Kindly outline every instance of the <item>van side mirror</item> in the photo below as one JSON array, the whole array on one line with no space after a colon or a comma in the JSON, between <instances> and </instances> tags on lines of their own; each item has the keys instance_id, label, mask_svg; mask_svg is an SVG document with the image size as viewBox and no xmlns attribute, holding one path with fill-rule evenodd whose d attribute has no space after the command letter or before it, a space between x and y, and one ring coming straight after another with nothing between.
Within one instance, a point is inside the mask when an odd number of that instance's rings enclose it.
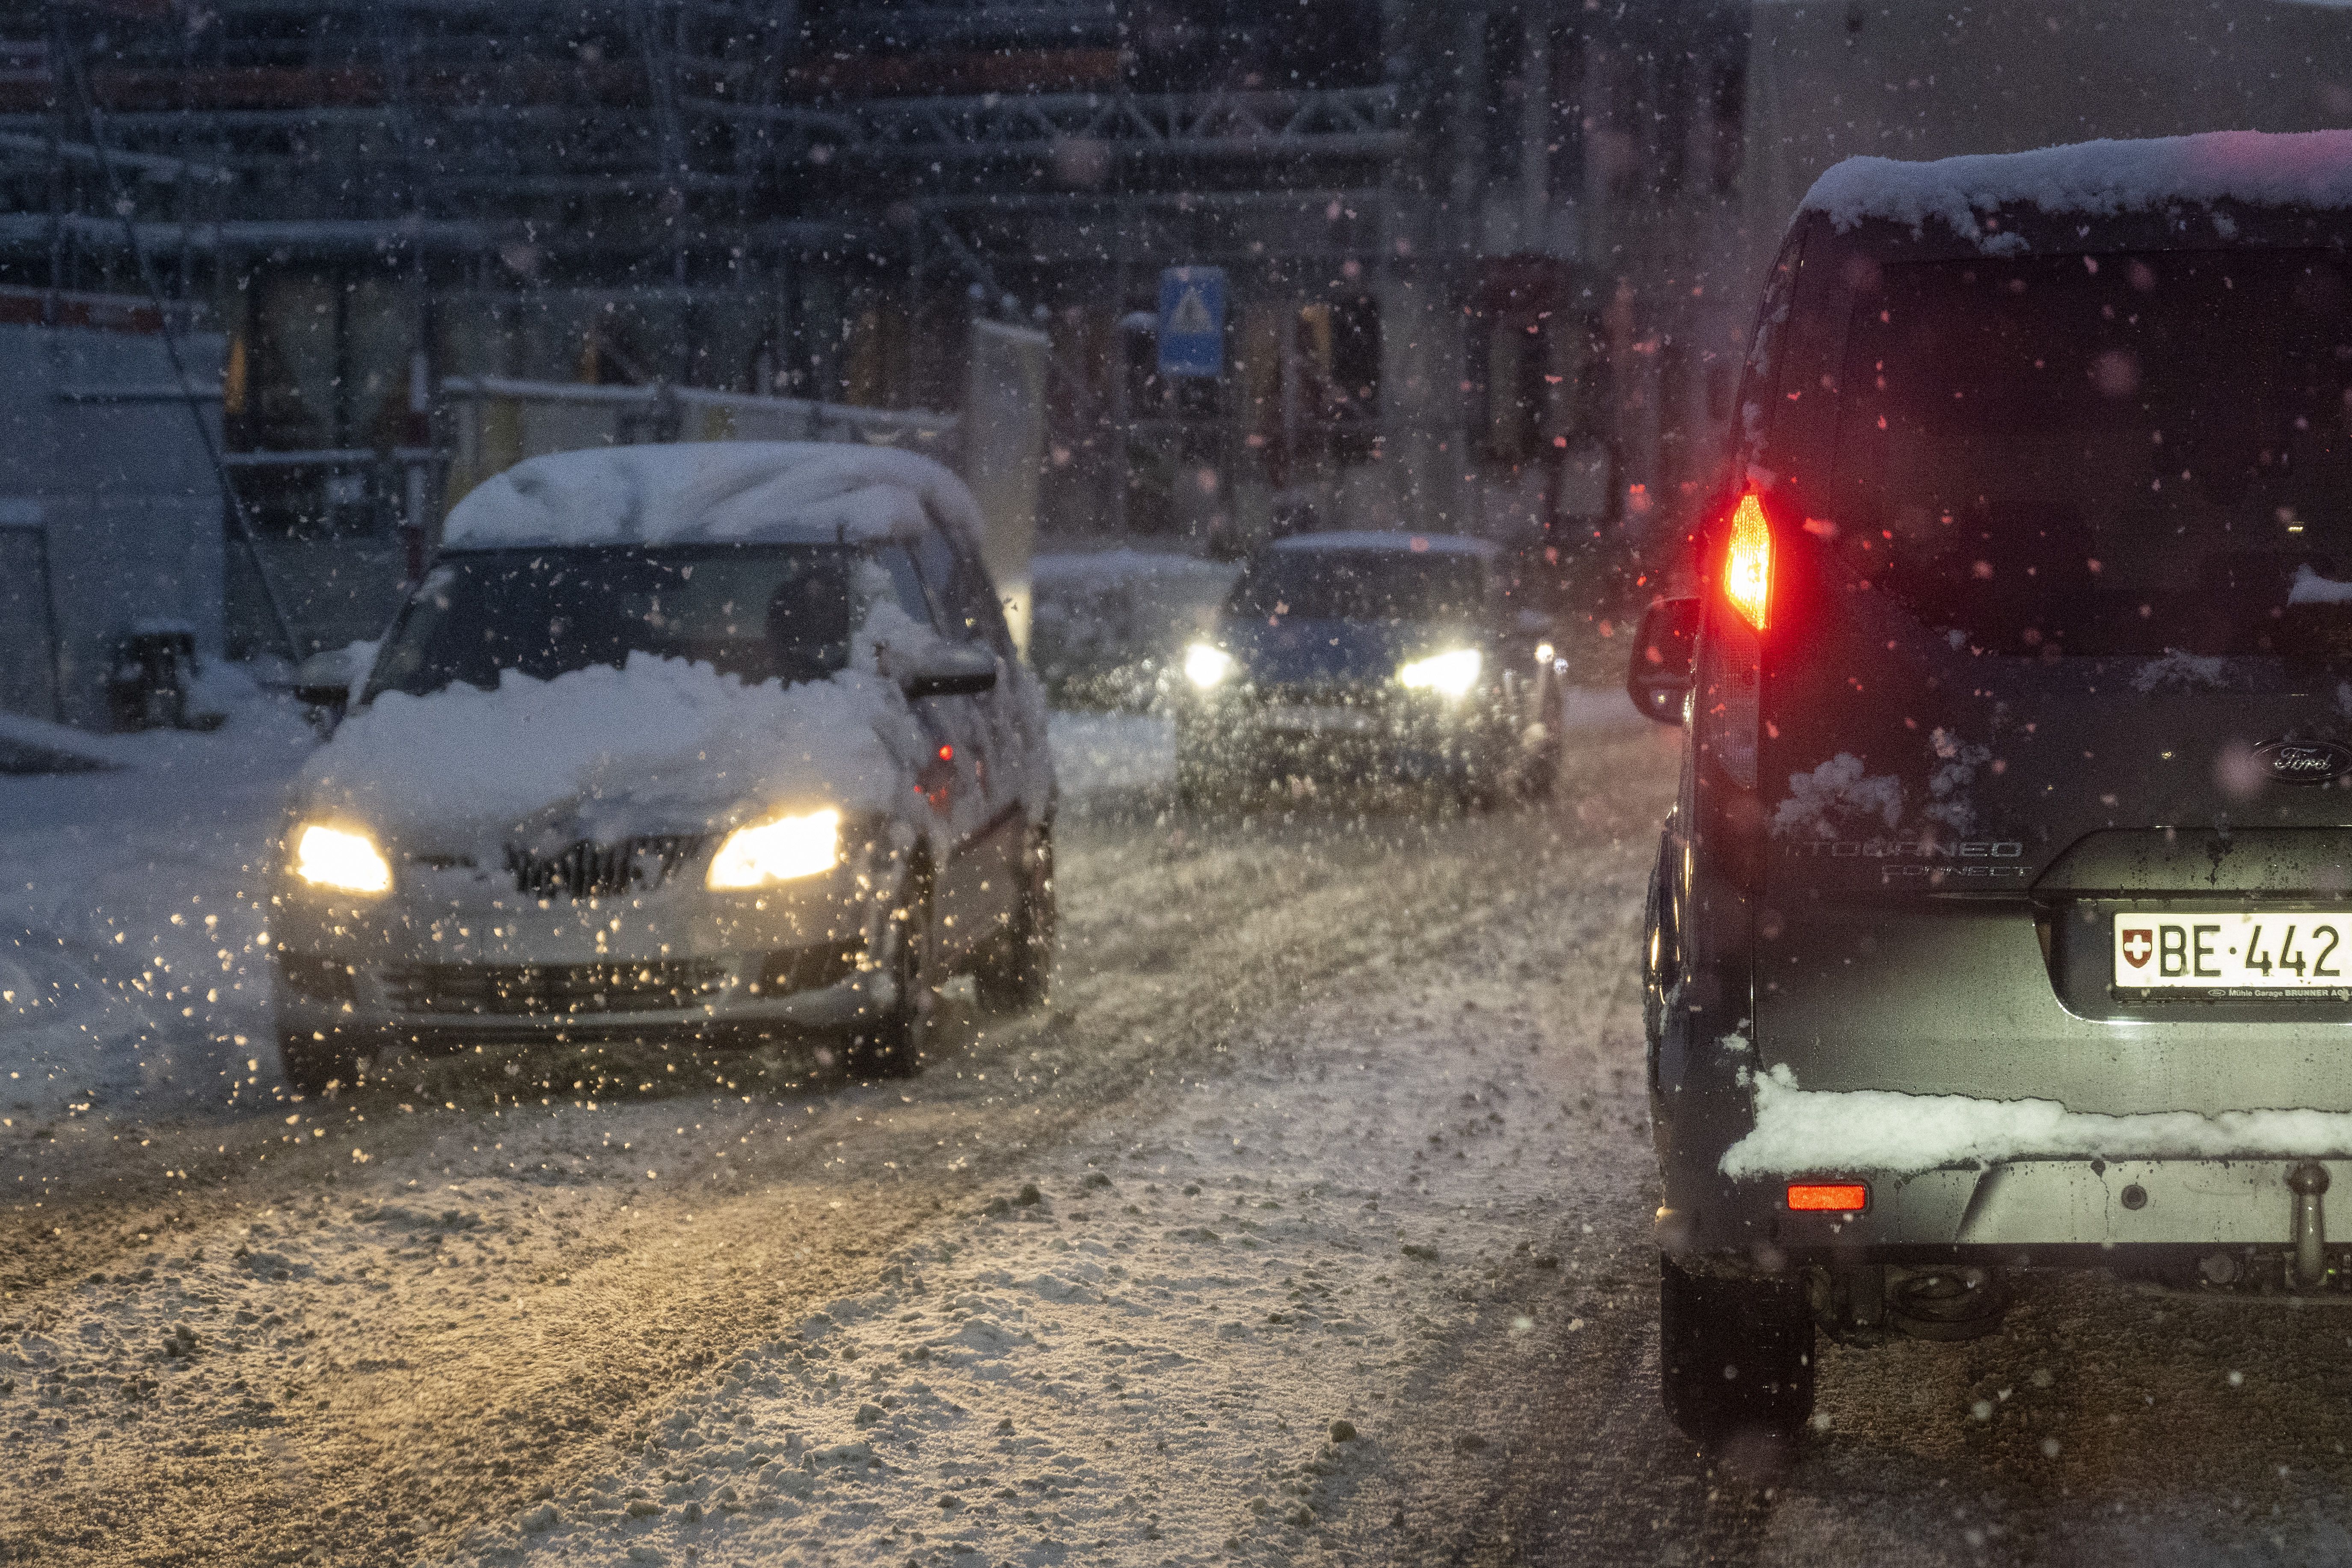
<instances>
[{"instance_id":1,"label":"van side mirror","mask_svg":"<svg viewBox=\"0 0 2352 1568\"><path fill-rule=\"evenodd\" d=\"M296 699L307 706L328 710L333 717L340 718L348 703L354 671L348 648L338 647L313 653L297 667L290 680Z\"/></svg>"},{"instance_id":2,"label":"van side mirror","mask_svg":"<svg viewBox=\"0 0 2352 1568\"><path fill-rule=\"evenodd\" d=\"M993 689L999 676L995 655L975 645L937 644L916 650L890 650L888 667L909 701L929 697L975 695Z\"/></svg>"},{"instance_id":3,"label":"van side mirror","mask_svg":"<svg viewBox=\"0 0 2352 1568\"><path fill-rule=\"evenodd\" d=\"M1626 686L1633 703L1644 717L1662 723L1678 724L1682 721L1685 697L1692 687L1695 642L1700 618L1701 601L1696 597L1661 599L1653 603L1643 616L1629 661Z\"/></svg>"}]
</instances>

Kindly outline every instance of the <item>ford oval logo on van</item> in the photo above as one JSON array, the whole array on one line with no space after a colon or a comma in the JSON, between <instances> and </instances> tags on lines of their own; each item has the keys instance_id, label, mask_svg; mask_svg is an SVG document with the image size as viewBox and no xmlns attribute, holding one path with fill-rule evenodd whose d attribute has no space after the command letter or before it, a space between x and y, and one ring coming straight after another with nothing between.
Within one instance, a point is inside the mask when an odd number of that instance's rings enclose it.
<instances>
[{"instance_id":1,"label":"ford oval logo on van","mask_svg":"<svg viewBox=\"0 0 2352 1568\"><path fill-rule=\"evenodd\" d=\"M2326 785L2352 772L2352 748L2331 742L2272 740L2254 747L2254 755L2265 767L2270 777L2284 783L2305 785Z\"/></svg>"}]
</instances>

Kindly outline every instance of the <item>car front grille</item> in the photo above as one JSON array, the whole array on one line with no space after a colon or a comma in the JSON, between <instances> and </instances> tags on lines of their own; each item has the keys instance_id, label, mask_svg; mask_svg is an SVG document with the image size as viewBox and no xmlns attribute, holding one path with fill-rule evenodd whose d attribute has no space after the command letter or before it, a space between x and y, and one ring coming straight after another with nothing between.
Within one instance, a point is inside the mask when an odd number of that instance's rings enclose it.
<instances>
[{"instance_id":1,"label":"car front grille","mask_svg":"<svg viewBox=\"0 0 2352 1568\"><path fill-rule=\"evenodd\" d=\"M352 965L332 959L288 953L280 956L279 971L281 981L289 991L309 1000L339 1005L352 1004L356 996Z\"/></svg>"},{"instance_id":2,"label":"car front grille","mask_svg":"<svg viewBox=\"0 0 2352 1568\"><path fill-rule=\"evenodd\" d=\"M715 998L732 983L730 965L717 960L667 960L656 962L607 962L559 965L426 964L390 966L380 973L383 992L393 1010L412 1014L491 1016L539 1016L684 1010Z\"/></svg>"},{"instance_id":3,"label":"car front grille","mask_svg":"<svg viewBox=\"0 0 2352 1568\"><path fill-rule=\"evenodd\" d=\"M709 839L705 835L640 836L604 845L583 839L545 857L511 844L505 847L506 863L521 894L543 899L607 897L658 887L700 851Z\"/></svg>"}]
</instances>

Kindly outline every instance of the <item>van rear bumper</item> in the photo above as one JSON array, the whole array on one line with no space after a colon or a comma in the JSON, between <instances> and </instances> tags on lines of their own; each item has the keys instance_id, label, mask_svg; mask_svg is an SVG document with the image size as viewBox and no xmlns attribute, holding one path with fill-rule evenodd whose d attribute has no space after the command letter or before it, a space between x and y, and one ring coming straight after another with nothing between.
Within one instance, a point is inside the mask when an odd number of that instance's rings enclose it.
<instances>
[{"instance_id":1,"label":"van rear bumper","mask_svg":"<svg viewBox=\"0 0 2352 1568\"><path fill-rule=\"evenodd\" d=\"M1937 1258L1987 1262L2051 1261L2077 1249L2107 1256L2118 1250L2292 1247L2300 1201L2287 1179L2299 1166L2316 1165L2330 1178L2317 1201L2327 1244L2352 1243L2352 1159L2278 1156L2200 1160L2018 1160L1969 1169L1946 1169L1869 1177L1867 1207L1854 1215L1791 1212L1785 1181L1724 1183L1696 1205L1659 1209L1654 1224L1660 1249L1677 1257L1772 1251L1794 1261L1897 1261Z\"/></svg>"}]
</instances>

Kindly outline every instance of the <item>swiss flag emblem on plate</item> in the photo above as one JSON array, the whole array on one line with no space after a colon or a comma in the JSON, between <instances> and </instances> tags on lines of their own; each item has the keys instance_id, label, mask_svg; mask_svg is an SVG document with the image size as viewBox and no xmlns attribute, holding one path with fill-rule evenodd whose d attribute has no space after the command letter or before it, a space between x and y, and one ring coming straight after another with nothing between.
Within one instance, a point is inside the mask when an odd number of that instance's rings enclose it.
<instances>
[{"instance_id":1,"label":"swiss flag emblem on plate","mask_svg":"<svg viewBox=\"0 0 2352 1568\"><path fill-rule=\"evenodd\" d=\"M2150 929L2141 928L2123 930L2120 936L2122 952L2128 963L2136 969L2144 967L2153 954L2153 934Z\"/></svg>"}]
</instances>

